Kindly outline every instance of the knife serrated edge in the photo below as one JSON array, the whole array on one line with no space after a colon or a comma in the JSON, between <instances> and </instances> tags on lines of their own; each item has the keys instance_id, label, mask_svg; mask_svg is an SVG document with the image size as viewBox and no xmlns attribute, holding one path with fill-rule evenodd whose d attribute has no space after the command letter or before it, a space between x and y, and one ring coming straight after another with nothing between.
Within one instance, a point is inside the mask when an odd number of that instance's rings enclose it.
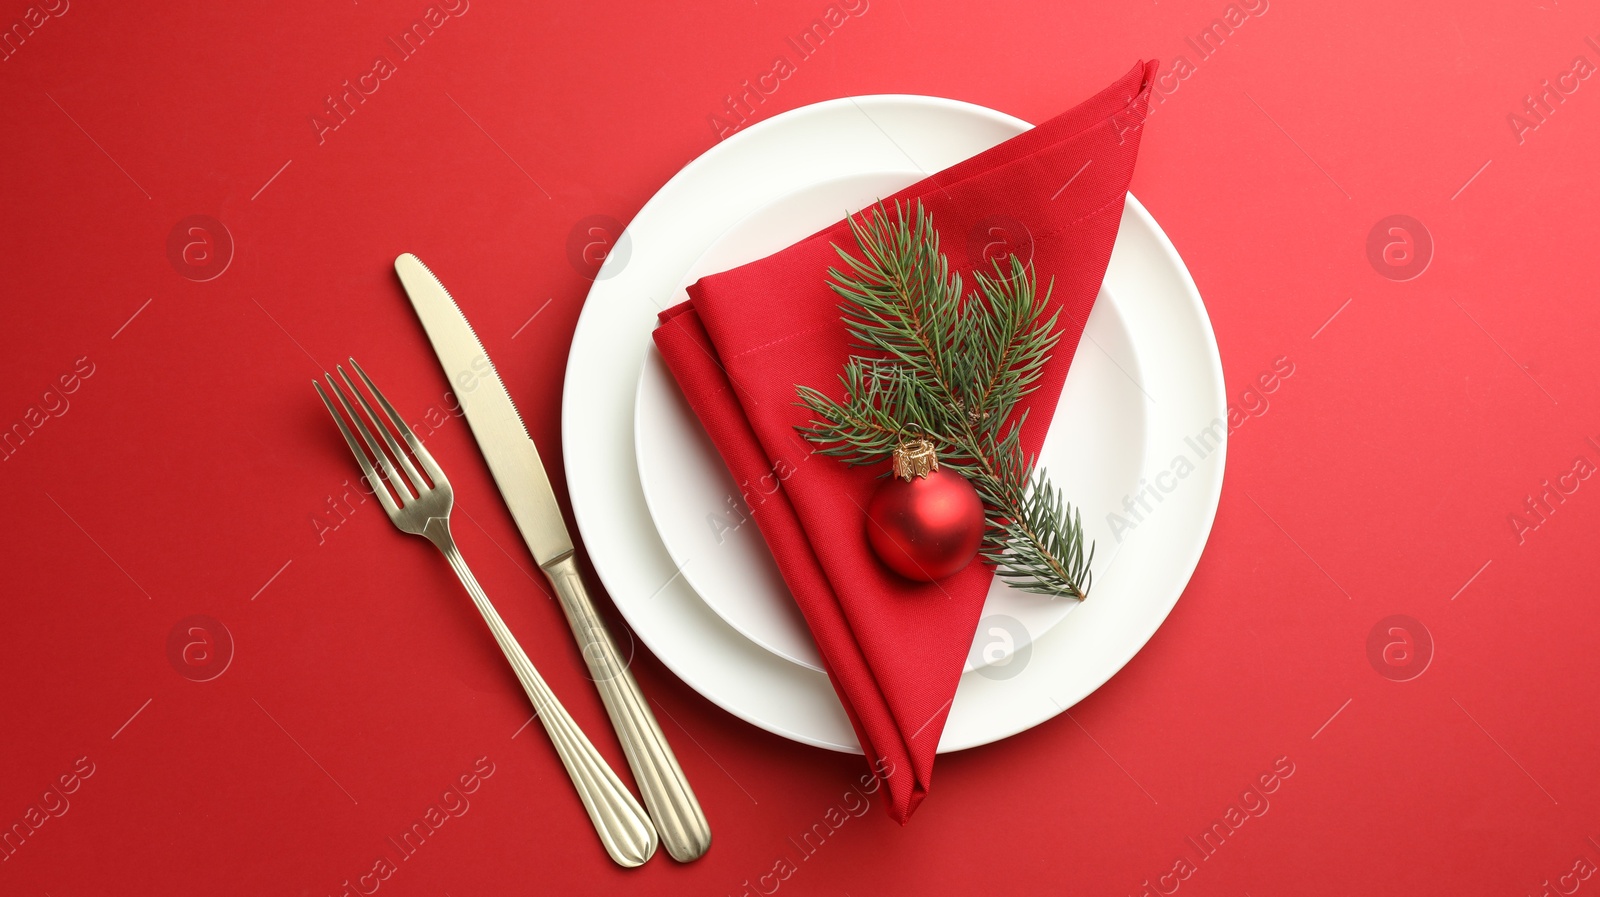
<instances>
[{"instance_id":1,"label":"knife serrated edge","mask_svg":"<svg viewBox=\"0 0 1600 897\"><path fill-rule=\"evenodd\" d=\"M491 357L455 299L453 295L426 263L412 253L404 253L402 257L408 257L415 261L431 278L458 313L467 324L467 330L482 357L487 365L494 380L504 390L504 383ZM511 409L524 435L531 437L517 405L512 400ZM452 390L456 387L452 382Z\"/></svg>"}]
</instances>

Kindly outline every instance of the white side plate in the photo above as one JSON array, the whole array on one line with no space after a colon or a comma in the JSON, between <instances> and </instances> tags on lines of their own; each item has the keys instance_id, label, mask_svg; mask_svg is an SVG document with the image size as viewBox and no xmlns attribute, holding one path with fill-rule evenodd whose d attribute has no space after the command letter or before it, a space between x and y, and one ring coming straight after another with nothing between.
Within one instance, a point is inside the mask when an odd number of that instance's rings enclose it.
<instances>
[{"instance_id":1,"label":"white side plate","mask_svg":"<svg viewBox=\"0 0 1600 897\"><path fill-rule=\"evenodd\" d=\"M744 489L733 480L652 346L641 374L635 410L636 455L646 500L666 549L700 597L733 628L773 653L819 672L824 669L817 648L754 523L748 521L741 493L760 497L767 488L760 482ZM1104 514L1137 489L1146 456L1146 399L1140 391L1138 359L1114 300L1102 291L1085 331L1039 458L1055 482L1084 514L1085 537L1101 546L1114 542ZM764 257L922 178L920 172L903 170L852 175L809 186L758 210L729 229L692 266L679 291L700 277ZM1003 661L1017 649L1038 639L1078 604L1014 590L996 578L987 597L983 616L1003 615L1015 621L1014 637L997 639L982 631L975 634L966 669ZM1091 568L1098 575L1111 553L1100 553ZM837 383L807 384L837 392ZM1072 438L1090 432L1094 439Z\"/></svg>"}]
</instances>

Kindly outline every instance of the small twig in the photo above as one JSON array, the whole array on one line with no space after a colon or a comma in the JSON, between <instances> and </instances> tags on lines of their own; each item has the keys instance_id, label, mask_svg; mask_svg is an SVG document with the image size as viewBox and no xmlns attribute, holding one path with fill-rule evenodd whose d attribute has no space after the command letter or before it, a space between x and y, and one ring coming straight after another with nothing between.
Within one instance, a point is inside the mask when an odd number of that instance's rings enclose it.
<instances>
[{"instance_id":1,"label":"small twig","mask_svg":"<svg viewBox=\"0 0 1600 897\"><path fill-rule=\"evenodd\" d=\"M1009 277L977 277L975 294L967 297L959 275L950 274L931 219L918 203L914 217L899 205L894 224L881 204L862 222L850 222L861 257L836 249L851 273L830 269L831 286L841 298L845 324L864 349L881 351L885 357L853 356L845 366L843 403L805 386L798 393L814 419L799 431L825 453L852 464L881 463L912 432L938 442L945 461L972 478L986 504L985 556L1008 581L1028 590L1083 599L1089 591L1089 561L1084 557L1080 519L1021 452L1020 420L1012 421L1018 400L1030 391L1056 343L1055 315L1041 321L1047 305L1038 299L1033 269L1012 257ZM967 376L975 380L972 391L962 387Z\"/></svg>"}]
</instances>

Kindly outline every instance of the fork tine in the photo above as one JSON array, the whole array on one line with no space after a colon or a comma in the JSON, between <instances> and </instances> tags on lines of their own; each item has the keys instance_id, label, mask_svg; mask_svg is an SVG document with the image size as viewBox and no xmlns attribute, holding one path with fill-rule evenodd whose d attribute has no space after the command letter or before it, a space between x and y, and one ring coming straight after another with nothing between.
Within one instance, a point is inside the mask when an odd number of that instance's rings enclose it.
<instances>
[{"instance_id":1,"label":"fork tine","mask_svg":"<svg viewBox=\"0 0 1600 897\"><path fill-rule=\"evenodd\" d=\"M366 451L357 441L342 415L336 410L332 401L320 382L313 380L313 385L333 418L345 440L355 456L365 476L371 484L386 512L392 515L397 513L398 509L392 497L382 483ZM340 404L344 404L342 395Z\"/></svg>"},{"instance_id":2,"label":"fork tine","mask_svg":"<svg viewBox=\"0 0 1600 897\"><path fill-rule=\"evenodd\" d=\"M407 483L401 478L377 439L370 431L364 418L352 407L351 400L337 385L333 378L325 372L329 387L333 390L340 403L355 424L362 436L370 457L377 460L394 491L401 507L411 503L415 498L415 494L407 490ZM365 407L365 401L357 394L353 399Z\"/></svg>"},{"instance_id":3,"label":"fork tine","mask_svg":"<svg viewBox=\"0 0 1600 897\"><path fill-rule=\"evenodd\" d=\"M413 431L403 421L386 398L352 357L349 361L352 367L377 399L392 421L397 421L396 428L401 434L431 480L437 485L446 479L441 468L437 464L431 455L415 437Z\"/></svg>"},{"instance_id":4,"label":"fork tine","mask_svg":"<svg viewBox=\"0 0 1600 897\"><path fill-rule=\"evenodd\" d=\"M362 376L368 387L386 407L386 415L384 419L380 418L366 398L350 379L343 369L339 366L338 371L341 378L352 395L356 397L374 426L381 434L385 443L394 457L404 469L414 492L420 497L428 488L427 484L418 472L392 435L391 428L396 428L407 431L403 424L396 424L398 416L383 398L369 379ZM385 419L390 426L385 426Z\"/></svg>"}]
</instances>

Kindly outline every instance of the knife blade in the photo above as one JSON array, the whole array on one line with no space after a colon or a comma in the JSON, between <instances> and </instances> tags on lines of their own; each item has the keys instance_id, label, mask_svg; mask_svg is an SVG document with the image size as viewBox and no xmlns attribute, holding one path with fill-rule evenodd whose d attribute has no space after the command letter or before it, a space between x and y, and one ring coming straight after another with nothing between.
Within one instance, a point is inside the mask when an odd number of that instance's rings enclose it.
<instances>
[{"instance_id":1,"label":"knife blade","mask_svg":"<svg viewBox=\"0 0 1600 897\"><path fill-rule=\"evenodd\" d=\"M395 259L395 270L426 331L500 491L527 546L554 589L651 815L669 855L683 863L698 858L709 848L711 835L706 818L656 719L585 588L576 561L573 545L536 446L484 347L450 293L428 267L414 255L406 252Z\"/></svg>"},{"instance_id":2,"label":"knife blade","mask_svg":"<svg viewBox=\"0 0 1600 897\"><path fill-rule=\"evenodd\" d=\"M573 545L537 449L503 383L476 334L443 283L414 255L407 253L396 258L395 269L425 329L496 482L528 547L541 566L573 551Z\"/></svg>"}]
</instances>

